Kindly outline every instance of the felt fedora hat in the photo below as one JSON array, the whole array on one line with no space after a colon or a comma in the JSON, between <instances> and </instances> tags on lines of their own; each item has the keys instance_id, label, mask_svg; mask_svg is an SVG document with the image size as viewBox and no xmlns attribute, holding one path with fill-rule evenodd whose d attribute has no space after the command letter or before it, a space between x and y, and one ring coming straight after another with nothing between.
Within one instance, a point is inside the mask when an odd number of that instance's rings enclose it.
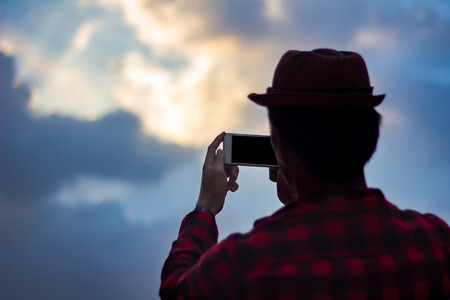
<instances>
[{"instance_id":1,"label":"felt fedora hat","mask_svg":"<svg viewBox=\"0 0 450 300\"><path fill-rule=\"evenodd\" d=\"M272 87L268 88L265 94L252 93L247 97L259 105L270 107L280 106L293 107L375 107L383 101L385 94L373 95L365 62L358 53L328 49L317 49L312 51L304 51L290 50L283 55L278 64L274 74Z\"/></svg>"}]
</instances>

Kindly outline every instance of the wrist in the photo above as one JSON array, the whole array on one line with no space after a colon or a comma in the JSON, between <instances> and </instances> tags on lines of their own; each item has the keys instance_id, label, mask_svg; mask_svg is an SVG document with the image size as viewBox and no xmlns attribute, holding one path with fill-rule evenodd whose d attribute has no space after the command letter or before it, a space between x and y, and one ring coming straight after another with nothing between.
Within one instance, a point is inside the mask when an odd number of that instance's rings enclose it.
<instances>
[{"instance_id":1,"label":"wrist","mask_svg":"<svg viewBox=\"0 0 450 300\"><path fill-rule=\"evenodd\" d=\"M197 205L194 209L194 211L201 211L205 212L209 214L213 217L215 217L215 215L210 209Z\"/></svg>"},{"instance_id":2,"label":"wrist","mask_svg":"<svg viewBox=\"0 0 450 300\"><path fill-rule=\"evenodd\" d=\"M196 207L201 207L207 209L212 212L214 216L218 214L222 209L224 204L224 198L222 201L218 201L216 197L212 197L205 195L200 194L200 195L197 202L196 203Z\"/></svg>"},{"instance_id":3,"label":"wrist","mask_svg":"<svg viewBox=\"0 0 450 300\"><path fill-rule=\"evenodd\" d=\"M195 206L196 208L198 207L203 208L208 211L212 213L212 215L216 215L216 212L214 208L214 201L212 201L210 197L206 197L205 195L200 195L197 201Z\"/></svg>"}]
</instances>

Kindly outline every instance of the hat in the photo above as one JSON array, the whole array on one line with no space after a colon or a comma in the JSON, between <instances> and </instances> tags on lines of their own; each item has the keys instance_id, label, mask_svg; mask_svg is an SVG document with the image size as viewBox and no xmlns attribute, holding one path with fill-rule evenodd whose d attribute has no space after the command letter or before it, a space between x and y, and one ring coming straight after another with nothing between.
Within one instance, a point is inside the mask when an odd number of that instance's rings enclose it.
<instances>
[{"instance_id":1,"label":"hat","mask_svg":"<svg viewBox=\"0 0 450 300\"><path fill-rule=\"evenodd\" d=\"M249 94L248 98L259 105L271 107L279 106L290 107L305 107L309 106L320 107L375 107L383 101L385 94L373 95L366 66L362 57L358 53L343 51L338 51L330 49L317 49L312 51L304 51L290 50L283 55L275 70L272 87L268 87L266 94Z\"/></svg>"}]
</instances>

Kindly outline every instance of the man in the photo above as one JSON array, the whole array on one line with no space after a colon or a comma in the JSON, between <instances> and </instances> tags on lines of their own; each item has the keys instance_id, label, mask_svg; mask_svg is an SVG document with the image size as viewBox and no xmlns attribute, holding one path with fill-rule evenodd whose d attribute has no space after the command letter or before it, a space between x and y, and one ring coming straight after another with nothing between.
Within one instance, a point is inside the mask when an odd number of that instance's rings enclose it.
<instances>
[{"instance_id":1,"label":"man","mask_svg":"<svg viewBox=\"0 0 450 300\"><path fill-rule=\"evenodd\" d=\"M318 49L310 52L289 51L282 57L275 71L272 87L264 94L250 94L249 99L268 108L272 142L280 169L271 169L270 177L277 182L278 197L286 205L271 216L256 221L253 230L246 234L234 234L217 244L217 229L214 216L222 210L227 192L237 190L238 168L224 165L224 152L218 148L225 133L220 134L208 148L203 170L201 189L196 209L183 219L178 238L174 243L163 268L160 295L163 299L450 299L450 229L444 221L434 215L399 209L385 199L381 190L367 188L363 168L376 149L380 118L374 107L382 102L384 95L373 95L364 61L361 56L355 53L325 49Z\"/></svg>"}]
</instances>

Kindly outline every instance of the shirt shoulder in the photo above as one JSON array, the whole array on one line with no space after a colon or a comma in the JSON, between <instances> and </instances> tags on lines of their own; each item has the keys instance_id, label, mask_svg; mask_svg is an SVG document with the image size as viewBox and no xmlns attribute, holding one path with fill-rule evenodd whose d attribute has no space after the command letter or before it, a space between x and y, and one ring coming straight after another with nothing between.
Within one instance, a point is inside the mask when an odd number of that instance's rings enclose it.
<instances>
[{"instance_id":1,"label":"shirt shoulder","mask_svg":"<svg viewBox=\"0 0 450 300\"><path fill-rule=\"evenodd\" d=\"M430 213L423 213L410 209L401 210L397 209L394 214L392 218L394 223L399 227L399 232L404 231L398 226L402 225L408 230L416 233L420 231L427 233L428 237L427 241L434 242L439 242L450 243L450 228L448 224L442 219L438 216Z\"/></svg>"}]
</instances>

